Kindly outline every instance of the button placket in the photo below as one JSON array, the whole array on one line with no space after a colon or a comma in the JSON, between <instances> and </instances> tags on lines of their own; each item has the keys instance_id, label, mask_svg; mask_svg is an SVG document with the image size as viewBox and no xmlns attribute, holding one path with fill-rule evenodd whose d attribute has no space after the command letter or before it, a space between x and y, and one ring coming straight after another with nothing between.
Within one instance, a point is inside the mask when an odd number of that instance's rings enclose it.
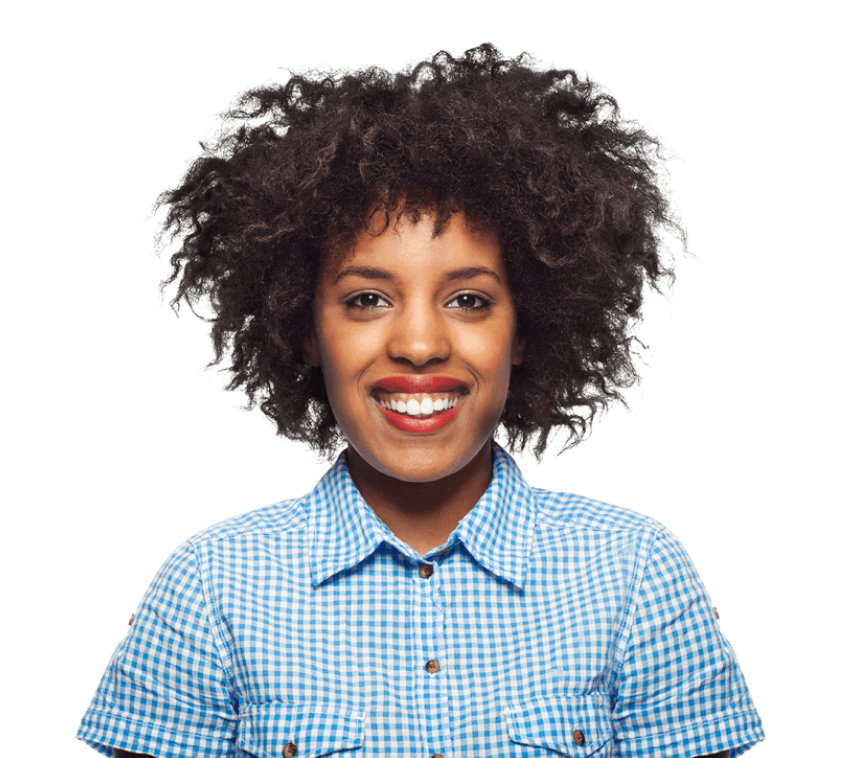
<instances>
[{"instance_id":1,"label":"button placket","mask_svg":"<svg viewBox=\"0 0 850 758\"><path fill-rule=\"evenodd\" d=\"M441 583L435 575L436 565L423 561L416 566L417 575L413 577L414 614L417 643L416 648L420 657L417 691L417 722L424 742L421 746L424 756L443 756L437 750L444 749L447 744L448 708L447 690L448 684L443 673L445 645L444 626L445 622L442 604L439 599Z\"/></svg>"}]
</instances>

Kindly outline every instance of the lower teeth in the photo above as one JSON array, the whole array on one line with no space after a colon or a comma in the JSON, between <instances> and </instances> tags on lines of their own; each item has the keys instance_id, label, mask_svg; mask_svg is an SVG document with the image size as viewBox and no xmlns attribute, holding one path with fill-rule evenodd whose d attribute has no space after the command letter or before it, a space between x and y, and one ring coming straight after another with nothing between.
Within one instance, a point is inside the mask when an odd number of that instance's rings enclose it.
<instances>
[{"instance_id":1,"label":"lower teeth","mask_svg":"<svg viewBox=\"0 0 850 758\"><path fill-rule=\"evenodd\" d=\"M428 414L416 413L418 414L411 414L407 412L399 410L394 410L391 408L384 407L394 413L412 418L419 418L417 419L428 418L446 412L449 408L442 409Z\"/></svg>"}]
</instances>

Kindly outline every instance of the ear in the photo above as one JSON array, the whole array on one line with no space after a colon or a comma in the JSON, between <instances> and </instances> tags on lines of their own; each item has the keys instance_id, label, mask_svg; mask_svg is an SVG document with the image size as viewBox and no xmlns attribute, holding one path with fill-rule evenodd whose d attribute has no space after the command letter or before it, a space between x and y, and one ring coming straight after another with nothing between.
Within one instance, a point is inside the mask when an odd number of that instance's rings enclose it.
<instances>
[{"instance_id":1,"label":"ear","mask_svg":"<svg viewBox=\"0 0 850 758\"><path fill-rule=\"evenodd\" d=\"M512 360L512 364L516 366L522 364L524 360L524 356L526 341L518 336L514 337L514 347Z\"/></svg>"},{"instance_id":2,"label":"ear","mask_svg":"<svg viewBox=\"0 0 850 758\"><path fill-rule=\"evenodd\" d=\"M321 365L316 334L314 328L311 328L308 336L304 341L303 346L305 357L308 363L315 367L320 367Z\"/></svg>"}]
</instances>

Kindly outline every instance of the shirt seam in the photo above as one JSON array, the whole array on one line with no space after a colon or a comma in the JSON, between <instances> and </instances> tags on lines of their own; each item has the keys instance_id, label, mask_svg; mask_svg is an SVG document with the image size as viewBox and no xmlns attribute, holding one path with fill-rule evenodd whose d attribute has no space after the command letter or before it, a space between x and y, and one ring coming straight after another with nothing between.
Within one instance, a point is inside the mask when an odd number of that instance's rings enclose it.
<instances>
[{"instance_id":1,"label":"shirt seam","mask_svg":"<svg viewBox=\"0 0 850 758\"><path fill-rule=\"evenodd\" d=\"M615 682L619 681L625 664L625 656L628 649L628 641L632 638L637 611L638 601L641 589L646 578L646 574L650 558L657 544L660 534L666 530L662 525L657 525L656 529L647 543L642 542L639 548L641 552L635 561L630 584L629 596L626 606L626 612L623 616L623 620L615 638L614 649L614 665L613 676Z\"/></svg>"},{"instance_id":2,"label":"shirt seam","mask_svg":"<svg viewBox=\"0 0 850 758\"><path fill-rule=\"evenodd\" d=\"M627 742L634 743L664 737L674 736L678 734L689 734L695 737L704 737L706 729L702 729L698 732L694 732L694 725L704 727L733 720L741 716L757 716L761 718L758 708L747 708L743 710L733 710L715 718L701 721L697 719L691 721L672 732L643 732L637 737L627 737L620 739L615 738L615 742ZM727 748L720 748L720 750L727 750L747 744L747 741L735 743Z\"/></svg>"},{"instance_id":3,"label":"shirt seam","mask_svg":"<svg viewBox=\"0 0 850 758\"><path fill-rule=\"evenodd\" d=\"M196 740L217 744L232 744L233 740L223 737L212 737L208 734L200 732L177 732L172 728L173 722L164 721L148 718L139 718L97 708L92 708L85 711L89 722L93 721L92 716L98 715L111 725L117 722L125 722L129 724L144 724L146 728L159 733L168 734L185 739L173 741L180 743L184 742L186 737ZM90 723L90 729L96 734L103 734L96 724ZM99 744L115 747L110 742L104 742ZM88 740L97 741L96 737L84 737ZM128 748L119 748L123 751ZM148 748L137 748L143 750Z\"/></svg>"},{"instance_id":4,"label":"shirt seam","mask_svg":"<svg viewBox=\"0 0 850 758\"><path fill-rule=\"evenodd\" d=\"M231 698L231 703L238 701L235 695L236 689L230 663L232 658L221 631L222 621L217 611L217 607L211 600L211 577L207 576L204 565L196 547L193 543L192 547L193 557L197 566L200 588L204 602L204 613L212 635L221 667L226 680L228 692ZM211 617L211 613L215 615L215 620Z\"/></svg>"}]
</instances>

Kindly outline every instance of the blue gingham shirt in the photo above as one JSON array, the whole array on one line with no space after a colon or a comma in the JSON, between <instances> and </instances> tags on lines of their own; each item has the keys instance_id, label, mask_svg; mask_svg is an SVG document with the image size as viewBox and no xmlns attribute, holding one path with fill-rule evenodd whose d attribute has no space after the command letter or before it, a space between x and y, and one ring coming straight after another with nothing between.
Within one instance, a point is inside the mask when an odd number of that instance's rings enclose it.
<instances>
[{"instance_id":1,"label":"blue gingham shirt","mask_svg":"<svg viewBox=\"0 0 850 758\"><path fill-rule=\"evenodd\" d=\"M422 557L394 536L359 495L342 456L311 493L219 524L187 541L166 562L139 606L128 635L115 652L77 735L106 756L116 747L164 758L257 756L311 758L339 753L352 758L460 758L586 756L692 757L731 748L735 757L762 738L761 725L733 652L719 629L707 594L687 554L672 535L650 518L584 498L530 488L508 454L496 447L493 478L487 492L444 544Z\"/></svg>"}]
</instances>

